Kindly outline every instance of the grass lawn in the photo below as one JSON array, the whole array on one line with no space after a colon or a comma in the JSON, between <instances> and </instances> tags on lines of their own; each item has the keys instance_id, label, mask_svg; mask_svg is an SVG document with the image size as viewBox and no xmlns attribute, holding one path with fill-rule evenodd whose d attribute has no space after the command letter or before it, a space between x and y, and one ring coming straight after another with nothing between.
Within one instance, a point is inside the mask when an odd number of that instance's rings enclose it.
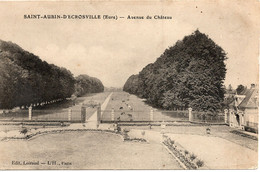
<instances>
[{"instance_id":1,"label":"grass lawn","mask_svg":"<svg viewBox=\"0 0 260 172\"><path fill-rule=\"evenodd\" d=\"M3 169L181 169L181 168L176 161L165 149L161 144L149 143L127 142L123 142L121 137L115 134L96 132L67 132L60 134L50 134L37 137L29 141L23 140L16 141L0 142L0 167ZM40 165L12 165L12 161L17 161L23 163L23 161L39 161ZM40 164L43 163L47 163L48 161L52 162L56 161L56 165Z\"/></svg>"},{"instance_id":2,"label":"grass lawn","mask_svg":"<svg viewBox=\"0 0 260 172\"><path fill-rule=\"evenodd\" d=\"M152 108L153 110L153 120L156 121L188 121L188 116L184 117L179 116L175 113L174 112L170 113L162 112L152 107L145 103L145 100L141 99L134 95L131 95L125 92L114 92L112 96L111 97L106 109L103 114L102 120L105 121L110 121L111 119L111 115L112 107L114 110L114 115L115 120L126 121L149 121L150 119L150 112Z\"/></svg>"}]
</instances>

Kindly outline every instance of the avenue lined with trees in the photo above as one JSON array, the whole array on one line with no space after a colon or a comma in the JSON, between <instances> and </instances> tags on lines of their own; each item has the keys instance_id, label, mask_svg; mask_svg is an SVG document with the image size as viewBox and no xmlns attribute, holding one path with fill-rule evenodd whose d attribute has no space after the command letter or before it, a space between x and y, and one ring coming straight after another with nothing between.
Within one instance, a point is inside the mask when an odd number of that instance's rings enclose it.
<instances>
[{"instance_id":1,"label":"avenue lined with trees","mask_svg":"<svg viewBox=\"0 0 260 172\"><path fill-rule=\"evenodd\" d=\"M60 101L71 97L72 94L79 96L86 93L94 93L103 91L104 87L100 80L85 75L74 78L72 73L65 68L50 64L31 53L24 50L19 46L13 43L0 40L0 109L10 109L16 107L27 107L33 104L37 105L54 101Z\"/></svg>"},{"instance_id":2,"label":"avenue lined with trees","mask_svg":"<svg viewBox=\"0 0 260 172\"><path fill-rule=\"evenodd\" d=\"M197 30L189 36L185 36L182 41L177 41L175 45L167 48L161 56L153 63L149 64L142 69L139 74L130 76L124 85L123 90L131 94L135 94L139 97L147 99L147 102L154 106L169 110L193 108L192 110L214 112L219 111L223 106L224 93L228 91L223 84L226 72L226 67L224 62L227 58L224 50L206 35ZM24 50L19 46L13 43L0 40L0 109L10 109L16 107L27 107L33 104L47 103L54 100L61 101L74 95L78 97L90 93L104 92L104 87L101 81L97 78L86 75L80 75L74 78L72 73L66 69L43 61L37 56ZM245 88L241 84L236 90L238 94Z\"/></svg>"}]
</instances>

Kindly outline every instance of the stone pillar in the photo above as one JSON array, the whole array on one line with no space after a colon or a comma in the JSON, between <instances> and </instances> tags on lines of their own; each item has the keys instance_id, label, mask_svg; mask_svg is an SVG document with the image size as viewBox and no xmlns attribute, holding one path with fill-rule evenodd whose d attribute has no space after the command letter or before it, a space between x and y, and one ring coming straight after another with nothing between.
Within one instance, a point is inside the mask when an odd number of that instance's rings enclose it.
<instances>
[{"instance_id":1,"label":"stone pillar","mask_svg":"<svg viewBox=\"0 0 260 172\"><path fill-rule=\"evenodd\" d=\"M153 121L154 114L153 113L153 108L151 108L150 111L150 121Z\"/></svg>"},{"instance_id":2,"label":"stone pillar","mask_svg":"<svg viewBox=\"0 0 260 172\"><path fill-rule=\"evenodd\" d=\"M72 109L70 107L68 110L68 121L71 121Z\"/></svg>"},{"instance_id":3,"label":"stone pillar","mask_svg":"<svg viewBox=\"0 0 260 172\"><path fill-rule=\"evenodd\" d=\"M239 114L239 121L240 119L239 123L240 121L240 126L239 126L243 131L244 129L244 117L242 113Z\"/></svg>"},{"instance_id":4,"label":"stone pillar","mask_svg":"<svg viewBox=\"0 0 260 172\"><path fill-rule=\"evenodd\" d=\"M85 123L86 119L86 107L85 106L81 106L81 122L84 123Z\"/></svg>"},{"instance_id":5,"label":"stone pillar","mask_svg":"<svg viewBox=\"0 0 260 172\"><path fill-rule=\"evenodd\" d=\"M233 115L234 117L233 111L229 113L229 126L232 127L233 125Z\"/></svg>"},{"instance_id":6,"label":"stone pillar","mask_svg":"<svg viewBox=\"0 0 260 172\"><path fill-rule=\"evenodd\" d=\"M161 123L161 133L164 134L165 132L166 125L164 121Z\"/></svg>"},{"instance_id":7,"label":"stone pillar","mask_svg":"<svg viewBox=\"0 0 260 172\"><path fill-rule=\"evenodd\" d=\"M244 114L245 113L241 114L241 125L244 126L245 126L245 119Z\"/></svg>"},{"instance_id":8,"label":"stone pillar","mask_svg":"<svg viewBox=\"0 0 260 172\"><path fill-rule=\"evenodd\" d=\"M86 115L89 107L86 107L85 109L85 113ZM89 121L87 120L89 119L85 118L85 122Z\"/></svg>"},{"instance_id":9,"label":"stone pillar","mask_svg":"<svg viewBox=\"0 0 260 172\"><path fill-rule=\"evenodd\" d=\"M112 108L111 113L111 121L114 121L114 108Z\"/></svg>"},{"instance_id":10,"label":"stone pillar","mask_svg":"<svg viewBox=\"0 0 260 172\"><path fill-rule=\"evenodd\" d=\"M29 118L27 119L32 120L32 106L31 106L28 108L29 112Z\"/></svg>"},{"instance_id":11,"label":"stone pillar","mask_svg":"<svg viewBox=\"0 0 260 172\"><path fill-rule=\"evenodd\" d=\"M99 104L97 108L97 129L99 127L101 116L101 105Z\"/></svg>"},{"instance_id":12,"label":"stone pillar","mask_svg":"<svg viewBox=\"0 0 260 172\"><path fill-rule=\"evenodd\" d=\"M189 121L192 122L193 121L192 108L188 108L189 114Z\"/></svg>"},{"instance_id":13,"label":"stone pillar","mask_svg":"<svg viewBox=\"0 0 260 172\"><path fill-rule=\"evenodd\" d=\"M226 108L224 111L225 118L224 116L225 124L229 123L227 122L228 110Z\"/></svg>"}]
</instances>

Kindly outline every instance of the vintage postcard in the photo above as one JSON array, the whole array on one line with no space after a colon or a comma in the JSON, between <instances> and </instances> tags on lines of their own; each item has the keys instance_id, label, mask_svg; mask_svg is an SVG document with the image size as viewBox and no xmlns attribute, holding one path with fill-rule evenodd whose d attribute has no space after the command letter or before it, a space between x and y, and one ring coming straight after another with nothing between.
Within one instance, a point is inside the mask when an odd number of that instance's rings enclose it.
<instances>
[{"instance_id":1,"label":"vintage postcard","mask_svg":"<svg viewBox=\"0 0 260 172\"><path fill-rule=\"evenodd\" d=\"M54 170L67 169L71 170L114 169L118 170L127 169L131 170L144 169L161 170L165 169L178 170L225 170L258 169L259 82L260 0L144 0L138 1L120 0L91 0L71 1L0 1L0 170Z\"/></svg>"}]
</instances>

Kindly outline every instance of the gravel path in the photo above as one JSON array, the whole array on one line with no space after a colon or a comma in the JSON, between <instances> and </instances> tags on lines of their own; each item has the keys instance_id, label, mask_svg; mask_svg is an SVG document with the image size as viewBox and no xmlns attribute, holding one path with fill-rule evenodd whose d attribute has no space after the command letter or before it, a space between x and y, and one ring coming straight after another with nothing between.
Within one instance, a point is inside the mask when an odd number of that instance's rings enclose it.
<instances>
[{"instance_id":1,"label":"gravel path","mask_svg":"<svg viewBox=\"0 0 260 172\"><path fill-rule=\"evenodd\" d=\"M194 153L196 155L203 160L209 169L253 169L257 168L258 156L257 152L239 145L233 143L224 139L216 137L207 136L180 134L166 134L176 141L190 152Z\"/></svg>"}]
</instances>

